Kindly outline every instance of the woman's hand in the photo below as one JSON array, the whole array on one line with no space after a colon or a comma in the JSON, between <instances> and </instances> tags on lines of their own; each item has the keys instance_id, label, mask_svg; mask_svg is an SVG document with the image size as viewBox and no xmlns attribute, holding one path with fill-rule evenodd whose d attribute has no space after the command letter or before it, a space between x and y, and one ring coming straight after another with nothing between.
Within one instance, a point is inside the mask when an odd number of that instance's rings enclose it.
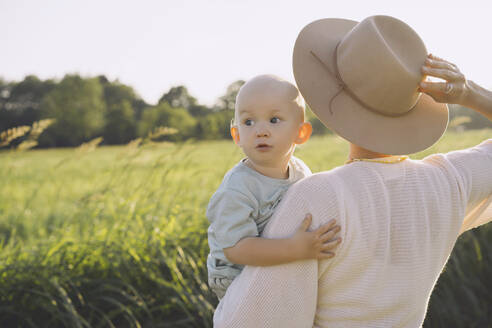
<instances>
[{"instance_id":1,"label":"woman's hand","mask_svg":"<svg viewBox=\"0 0 492 328\"><path fill-rule=\"evenodd\" d=\"M456 65L445 60L430 54L426 60L425 64L422 68L422 74L435 77L445 80L445 82L438 82L424 81L420 83L419 91L426 93L433 98L436 102L454 104L466 105L470 91L470 86L464 75L460 71Z\"/></svg>"},{"instance_id":2,"label":"woman's hand","mask_svg":"<svg viewBox=\"0 0 492 328\"><path fill-rule=\"evenodd\" d=\"M341 237L335 238L340 230L340 226L335 224L336 222L334 219L324 225L313 231L308 231L309 226L311 225L312 219L311 214L307 214L300 227L291 239L293 252L297 253L296 257L300 260L305 259L323 259L332 258L336 254L332 251L341 243Z\"/></svg>"}]
</instances>

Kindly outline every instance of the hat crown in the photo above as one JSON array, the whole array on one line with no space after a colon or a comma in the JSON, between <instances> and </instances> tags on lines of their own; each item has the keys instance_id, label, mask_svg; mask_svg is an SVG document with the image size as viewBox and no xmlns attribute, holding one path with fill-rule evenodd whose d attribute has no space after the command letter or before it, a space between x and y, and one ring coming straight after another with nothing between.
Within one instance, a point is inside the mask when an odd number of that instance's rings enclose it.
<instances>
[{"instance_id":1,"label":"hat crown","mask_svg":"<svg viewBox=\"0 0 492 328\"><path fill-rule=\"evenodd\" d=\"M371 16L357 24L340 42L337 48L336 63L339 75L347 87L359 100L372 109L383 115L392 116L399 116L405 114L413 108L419 99L418 85L422 78L420 68L424 64L427 53L424 43L411 27L396 18L385 16Z\"/></svg>"},{"instance_id":2,"label":"hat crown","mask_svg":"<svg viewBox=\"0 0 492 328\"><path fill-rule=\"evenodd\" d=\"M306 102L322 123L345 139L361 147L380 153L396 155L414 153L430 146L440 138L446 129L448 118L448 110L446 104L437 103L429 96L424 93L418 94L418 83L422 79L421 68L428 54L422 41L411 28L397 19L385 16L372 16L360 22L338 18L325 18L310 23L303 28L296 39L293 55L293 69L297 85Z\"/></svg>"}]
</instances>

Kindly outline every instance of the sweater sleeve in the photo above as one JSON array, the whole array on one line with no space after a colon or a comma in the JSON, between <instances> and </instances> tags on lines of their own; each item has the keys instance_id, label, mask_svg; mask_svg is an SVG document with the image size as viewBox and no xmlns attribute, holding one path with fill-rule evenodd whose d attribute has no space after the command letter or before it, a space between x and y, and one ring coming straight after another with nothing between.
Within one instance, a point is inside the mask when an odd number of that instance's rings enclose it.
<instances>
[{"instance_id":1,"label":"sweater sleeve","mask_svg":"<svg viewBox=\"0 0 492 328\"><path fill-rule=\"evenodd\" d=\"M279 327L288 328L312 327L316 310L318 281L318 260L305 260L274 266L262 267L246 266L239 276L232 283L216 309L214 316L214 327L244 328L255 327L275 328ZM301 191L301 184L293 184L286 194L266 228L263 237L270 238L279 238L288 237L296 231L308 210L307 195Z\"/></svg>"},{"instance_id":2,"label":"sweater sleeve","mask_svg":"<svg viewBox=\"0 0 492 328\"><path fill-rule=\"evenodd\" d=\"M448 153L446 157L452 164L456 170L457 179L459 179L462 187L461 193L466 203L466 214L461 228L460 233L492 221L492 139L489 139L474 147L467 149Z\"/></svg>"}]
</instances>

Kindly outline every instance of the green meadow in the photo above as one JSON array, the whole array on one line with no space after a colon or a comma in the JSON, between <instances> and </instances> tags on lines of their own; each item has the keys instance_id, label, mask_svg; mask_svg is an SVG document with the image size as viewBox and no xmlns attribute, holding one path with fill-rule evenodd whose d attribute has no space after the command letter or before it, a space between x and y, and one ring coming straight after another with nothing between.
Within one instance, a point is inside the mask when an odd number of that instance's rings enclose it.
<instances>
[{"instance_id":1,"label":"green meadow","mask_svg":"<svg viewBox=\"0 0 492 328\"><path fill-rule=\"evenodd\" d=\"M0 152L0 327L212 327L212 315L217 302L207 285L206 257L208 253L206 207L209 199L220 183L225 172L242 158L241 150L230 141L199 141L184 143L150 143L140 146L133 142L125 146L95 147L90 145L74 148L21 151L7 150ZM431 298L425 327L492 327L492 225L467 232L461 236ZM348 152L348 144L337 136L320 136L297 148L296 155L304 160L314 172L330 169L343 164ZM472 146L492 136L492 129L458 132L449 132L429 150L416 154L411 158L422 158L430 153L445 152Z\"/></svg>"}]
</instances>

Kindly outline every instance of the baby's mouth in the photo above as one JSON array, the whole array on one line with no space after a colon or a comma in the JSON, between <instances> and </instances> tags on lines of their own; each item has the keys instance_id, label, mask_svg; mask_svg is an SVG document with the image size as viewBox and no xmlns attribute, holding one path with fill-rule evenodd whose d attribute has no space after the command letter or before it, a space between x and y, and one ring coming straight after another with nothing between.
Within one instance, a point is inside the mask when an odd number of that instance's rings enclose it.
<instances>
[{"instance_id":1,"label":"baby's mouth","mask_svg":"<svg viewBox=\"0 0 492 328\"><path fill-rule=\"evenodd\" d=\"M265 149L270 148L273 146L263 143L259 144L255 147L259 149Z\"/></svg>"}]
</instances>

